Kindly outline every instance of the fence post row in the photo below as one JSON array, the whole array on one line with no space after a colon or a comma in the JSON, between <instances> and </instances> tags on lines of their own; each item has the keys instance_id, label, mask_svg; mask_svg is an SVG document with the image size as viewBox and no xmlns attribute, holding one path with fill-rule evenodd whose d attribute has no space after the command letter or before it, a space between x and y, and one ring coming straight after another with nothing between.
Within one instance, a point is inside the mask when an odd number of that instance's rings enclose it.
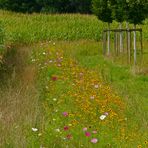
<instances>
[{"instance_id":1,"label":"fence post row","mask_svg":"<svg viewBox=\"0 0 148 148\"><path fill-rule=\"evenodd\" d=\"M142 39L143 41L142 36L142 29L140 28L138 29L109 29L103 30L103 54L105 55L108 50L106 49L111 47L107 47L110 45L107 46L107 34L111 33L109 32L114 32L114 50L116 55L120 54L119 53L119 33L124 32L126 33L126 39L127 37L126 42L127 54L128 62L131 63L131 49L132 51L131 46L132 48L131 43L132 43L131 40L131 32L137 31L140 32L140 37L141 55L143 52L143 44ZM134 51L134 63L136 63L136 55L137 51L135 49ZM121 43L121 40L120 41Z\"/></svg>"}]
</instances>

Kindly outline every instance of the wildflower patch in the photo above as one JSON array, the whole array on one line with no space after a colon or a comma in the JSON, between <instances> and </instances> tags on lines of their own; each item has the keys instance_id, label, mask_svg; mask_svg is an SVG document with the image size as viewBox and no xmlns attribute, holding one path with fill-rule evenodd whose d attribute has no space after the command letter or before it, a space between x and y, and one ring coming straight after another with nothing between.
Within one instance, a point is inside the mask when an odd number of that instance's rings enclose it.
<instances>
[{"instance_id":1,"label":"wildflower patch","mask_svg":"<svg viewBox=\"0 0 148 148\"><path fill-rule=\"evenodd\" d=\"M41 141L41 145L45 146L53 145L63 147L66 145L70 147L98 147L110 146L115 147L120 145L128 137L127 122L124 112L126 106L122 99L113 91L111 87L104 82L99 75L97 71L88 69L79 65L79 64L76 60L69 57L64 54L64 50L59 50L55 47L47 49L41 52L45 54L36 55L36 62L39 67L40 78L42 82L43 92L43 104L46 116L46 121L44 127L41 132L42 134L40 139Z\"/></svg>"}]
</instances>

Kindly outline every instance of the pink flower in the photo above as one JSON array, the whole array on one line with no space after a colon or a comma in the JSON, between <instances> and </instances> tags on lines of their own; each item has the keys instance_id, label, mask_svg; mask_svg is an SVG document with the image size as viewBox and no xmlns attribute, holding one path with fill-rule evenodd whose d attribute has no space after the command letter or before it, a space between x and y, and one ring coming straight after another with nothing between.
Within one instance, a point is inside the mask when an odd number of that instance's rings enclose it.
<instances>
[{"instance_id":1,"label":"pink flower","mask_svg":"<svg viewBox=\"0 0 148 148\"><path fill-rule=\"evenodd\" d=\"M97 134L97 131L92 131L93 134Z\"/></svg>"},{"instance_id":2,"label":"pink flower","mask_svg":"<svg viewBox=\"0 0 148 148\"><path fill-rule=\"evenodd\" d=\"M64 126L64 131L70 130L69 129L69 127L68 126Z\"/></svg>"},{"instance_id":3,"label":"pink flower","mask_svg":"<svg viewBox=\"0 0 148 148\"><path fill-rule=\"evenodd\" d=\"M68 116L68 112L63 112L63 116L66 116L64 117Z\"/></svg>"},{"instance_id":4,"label":"pink flower","mask_svg":"<svg viewBox=\"0 0 148 148\"><path fill-rule=\"evenodd\" d=\"M84 126L83 131L87 131L87 127L85 127Z\"/></svg>"},{"instance_id":5,"label":"pink flower","mask_svg":"<svg viewBox=\"0 0 148 148\"><path fill-rule=\"evenodd\" d=\"M108 116L110 114L107 112L105 112L104 115Z\"/></svg>"},{"instance_id":6,"label":"pink flower","mask_svg":"<svg viewBox=\"0 0 148 148\"><path fill-rule=\"evenodd\" d=\"M85 136L88 137L92 135L88 132L85 132Z\"/></svg>"},{"instance_id":7,"label":"pink flower","mask_svg":"<svg viewBox=\"0 0 148 148\"><path fill-rule=\"evenodd\" d=\"M98 139L96 138L94 138L92 139L91 140L92 143L97 143L98 141Z\"/></svg>"}]
</instances>

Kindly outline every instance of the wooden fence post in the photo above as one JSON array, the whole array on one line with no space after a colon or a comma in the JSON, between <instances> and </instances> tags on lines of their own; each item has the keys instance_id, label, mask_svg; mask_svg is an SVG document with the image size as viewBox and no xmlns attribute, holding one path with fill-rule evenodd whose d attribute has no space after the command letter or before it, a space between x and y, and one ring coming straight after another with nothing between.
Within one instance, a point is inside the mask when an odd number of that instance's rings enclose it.
<instances>
[{"instance_id":1,"label":"wooden fence post","mask_svg":"<svg viewBox=\"0 0 148 148\"><path fill-rule=\"evenodd\" d=\"M115 30L114 35L114 48L115 54L116 56L117 44L117 38L116 34L117 34Z\"/></svg>"},{"instance_id":2,"label":"wooden fence post","mask_svg":"<svg viewBox=\"0 0 148 148\"><path fill-rule=\"evenodd\" d=\"M141 48L141 54L143 54L143 48L142 35L142 29L140 32L140 36Z\"/></svg>"},{"instance_id":3,"label":"wooden fence post","mask_svg":"<svg viewBox=\"0 0 148 148\"><path fill-rule=\"evenodd\" d=\"M103 53L105 56L106 52L106 31L104 31L103 34Z\"/></svg>"},{"instance_id":4,"label":"wooden fence post","mask_svg":"<svg viewBox=\"0 0 148 148\"><path fill-rule=\"evenodd\" d=\"M128 29L128 60L130 64L131 62L131 33Z\"/></svg>"},{"instance_id":5,"label":"wooden fence post","mask_svg":"<svg viewBox=\"0 0 148 148\"><path fill-rule=\"evenodd\" d=\"M135 27L132 29L127 29L129 28L123 29L108 29L104 30L103 35L103 54L105 54L109 55L110 53L110 32L114 32L114 51L116 56L118 56L120 53L120 48L121 50L120 45L121 41L120 38L120 33L123 32L121 33L125 32L125 34L124 35L125 39L124 41L126 45L122 47L126 47L127 55L127 59L128 63L131 63L131 55L133 55L134 60L134 64L135 66L137 62L137 58L136 43L136 33L135 33L136 31L140 32L140 40L141 50L141 54L143 53L143 49L142 34L142 29L136 29ZM133 36L132 37L132 32L134 32L134 48L131 46L133 46L132 42ZM122 52L124 52L124 48L122 48Z\"/></svg>"}]
</instances>

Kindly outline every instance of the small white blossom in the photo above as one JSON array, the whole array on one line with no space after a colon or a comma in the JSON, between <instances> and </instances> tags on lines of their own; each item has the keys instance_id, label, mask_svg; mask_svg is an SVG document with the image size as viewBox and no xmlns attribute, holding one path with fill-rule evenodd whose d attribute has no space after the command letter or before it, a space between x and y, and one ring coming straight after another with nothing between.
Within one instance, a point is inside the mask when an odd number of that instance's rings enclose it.
<instances>
[{"instance_id":1,"label":"small white blossom","mask_svg":"<svg viewBox=\"0 0 148 148\"><path fill-rule=\"evenodd\" d=\"M93 96L91 96L90 99L92 100L96 97Z\"/></svg>"},{"instance_id":2,"label":"small white blossom","mask_svg":"<svg viewBox=\"0 0 148 148\"><path fill-rule=\"evenodd\" d=\"M32 58L32 62L35 62L37 60L33 59Z\"/></svg>"},{"instance_id":3,"label":"small white blossom","mask_svg":"<svg viewBox=\"0 0 148 148\"><path fill-rule=\"evenodd\" d=\"M56 132L60 132L60 129L55 129Z\"/></svg>"},{"instance_id":4,"label":"small white blossom","mask_svg":"<svg viewBox=\"0 0 148 148\"><path fill-rule=\"evenodd\" d=\"M53 98L53 101L57 101L57 99L55 98Z\"/></svg>"},{"instance_id":5,"label":"small white blossom","mask_svg":"<svg viewBox=\"0 0 148 148\"><path fill-rule=\"evenodd\" d=\"M53 63L52 59L51 61L50 59L49 63Z\"/></svg>"},{"instance_id":6,"label":"small white blossom","mask_svg":"<svg viewBox=\"0 0 148 148\"><path fill-rule=\"evenodd\" d=\"M39 137L42 136L42 133L39 133L38 135Z\"/></svg>"},{"instance_id":7,"label":"small white blossom","mask_svg":"<svg viewBox=\"0 0 148 148\"><path fill-rule=\"evenodd\" d=\"M36 128L32 128L33 133L34 132L37 132L39 130Z\"/></svg>"},{"instance_id":8,"label":"small white blossom","mask_svg":"<svg viewBox=\"0 0 148 148\"><path fill-rule=\"evenodd\" d=\"M49 89L48 85L47 87L46 85L46 89Z\"/></svg>"},{"instance_id":9,"label":"small white blossom","mask_svg":"<svg viewBox=\"0 0 148 148\"><path fill-rule=\"evenodd\" d=\"M97 89L98 87L99 89L99 85L96 84L96 85L93 86Z\"/></svg>"},{"instance_id":10,"label":"small white blossom","mask_svg":"<svg viewBox=\"0 0 148 148\"><path fill-rule=\"evenodd\" d=\"M104 120L106 117L106 115L101 115L100 118L102 120Z\"/></svg>"}]
</instances>

